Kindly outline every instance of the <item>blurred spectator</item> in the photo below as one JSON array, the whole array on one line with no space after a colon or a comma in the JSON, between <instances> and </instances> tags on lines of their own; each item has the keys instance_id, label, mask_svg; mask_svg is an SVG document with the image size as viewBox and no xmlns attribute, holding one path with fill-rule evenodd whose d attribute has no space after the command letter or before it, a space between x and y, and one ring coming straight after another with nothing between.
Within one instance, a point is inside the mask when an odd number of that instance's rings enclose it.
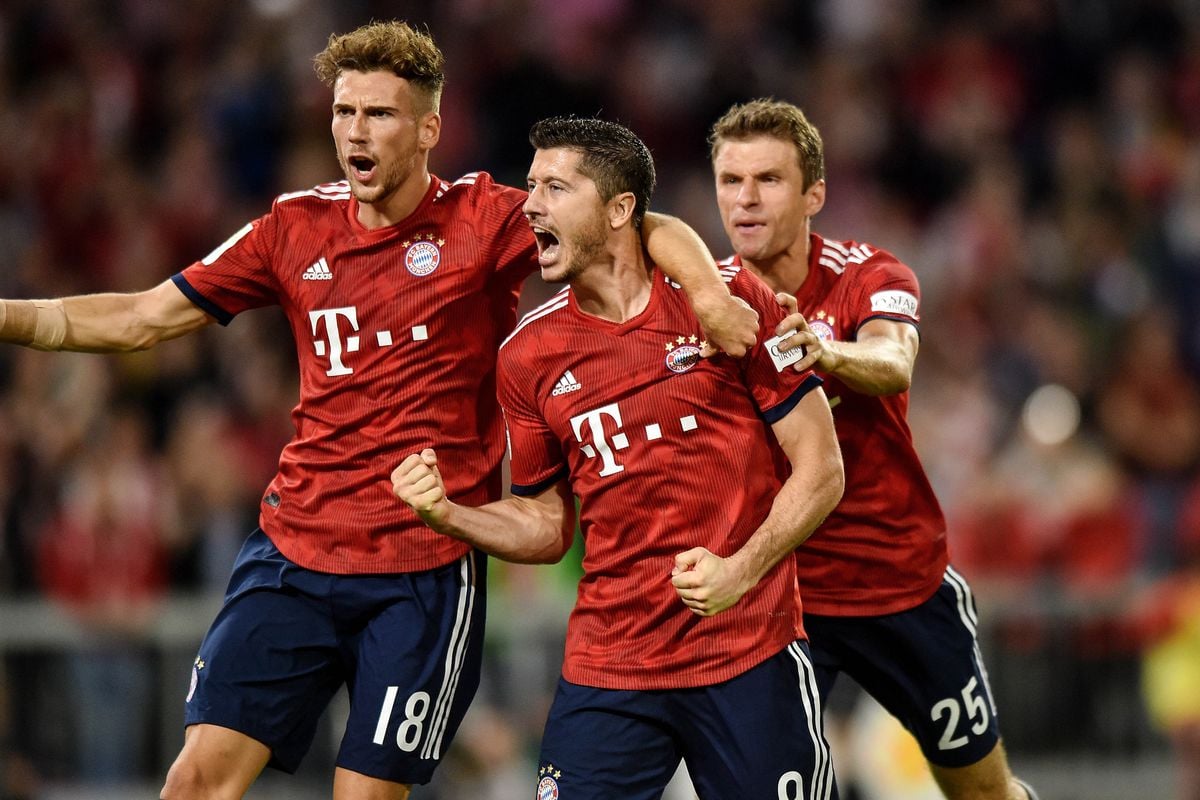
<instances>
[{"instance_id":1,"label":"blurred spectator","mask_svg":"<svg viewBox=\"0 0 1200 800\"><path fill-rule=\"evenodd\" d=\"M150 726L145 698L152 693L155 682L150 654L143 638L166 588L166 531L175 525L174 492L149 448L145 420L132 410L116 409L97 428L64 475L62 507L40 533L39 574L47 595L65 606L81 625L84 645L68 655L71 690L70 711L78 715L75 728L79 735L74 751L79 759L79 774L86 779L114 783L145 772Z\"/></svg>"}]
</instances>

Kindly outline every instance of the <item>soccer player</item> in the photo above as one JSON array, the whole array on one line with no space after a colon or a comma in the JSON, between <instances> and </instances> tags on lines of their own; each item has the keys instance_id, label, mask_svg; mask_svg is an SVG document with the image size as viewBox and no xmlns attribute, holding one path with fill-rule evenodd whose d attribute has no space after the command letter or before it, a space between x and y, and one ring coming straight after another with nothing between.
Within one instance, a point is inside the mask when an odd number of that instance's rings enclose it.
<instances>
[{"instance_id":1,"label":"soccer player","mask_svg":"<svg viewBox=\"0 0 1200 800\"><path fill-rule=\"evenodd\" d=\"M185 745L166 777L162 798L240 798L266 765L294 771L312 740L319 716L341 684L349 686L350 711L333 782L333 797L378 800L408 797L410 784L427 782L450 742L478 685L485 600L483 557L465 544L433 533L390 494L389 473L401 454L436 446L453 475L446 490L459 501L478 504L498 498L504 435L494 387L496 349L514 324L518 286L536 267L536 247L522 213L525 191L496 185L486 173L472 173L450 183L429 173L428 159L441 128L442 55L429 36L396 21L333 36L314 66L333 91L331 130L345 180L278 197L269 213L247 224L207 256L149 291L0 303L0 339L42 349L108 352L144 349L260 306L280 304L290 322L300 366L301 399L293 414L296 434L281 455L278 474L262 494L260 528L249 537L234 568L225 603L200 647L187 696ZM658 258L705 300L700 305L737 319L716 324L734 351L754 341L754 312L733 301L696 235L676 220L659 220L648 239Z\"/></svg>"},{"instance_id":2,"label":"soccer player","mask_svg":"<svg viewBox=\"0 0 1200 800\"><path fill-rule=\"evenodd\" d=\"M537 238L542 278L570 286L526 316L499 351L499 392L511 443L512 497L477 508L447 497L455 466L432 448L412 453L393 472L394 491L435 530L506 560L553 563L570 547L575 524L574 494L580 498L585 570L568 626L563 670L542 739L537 797L658 798L683 757L701 797L831 798L836 795L801 618L792 550L828 513L842 493L842 469L827 401L814 375L783 368L769 342L759 341L742 363L724 356L700 360L703 335L681 293L642 252L640 229L654 183L654 166L645 145L625 127L597 119L557 118L535 124L525 212ZM747 271L734 266L724 271L732 289L770 322L784 317L767 286ZM776 440L787 464L775 459Z\"/></svg>"},{"instance_id":3,"label":"soccer player","mask_svg":"<svg viewBox=\"0 0 1200 800\"><path fill-rule=\"evenodd\" d=\"M720 263L751 268L775 291L794 295L799 311L782 322L776 332L799 331L786 342L807 352L794 368L811 368L824 376L845 464L846 488L838 507L796 554L807 631L824 699L841 671L848 674L914 733L943 792L952 800L1025 800L1035 793L1011 775L1000 739L995 707L976 640L976 609L969 585L948 563L944 517L916 454L906 419L908 392L918 349L919 287L913 271L887 252L869 244L828 240L811 232L811 218L821 210L826 194L822 141L817 130L794 104L758 99L732 108L713 126L709 140L720 216L736 255Z\"/></svg>"}]
</instances>

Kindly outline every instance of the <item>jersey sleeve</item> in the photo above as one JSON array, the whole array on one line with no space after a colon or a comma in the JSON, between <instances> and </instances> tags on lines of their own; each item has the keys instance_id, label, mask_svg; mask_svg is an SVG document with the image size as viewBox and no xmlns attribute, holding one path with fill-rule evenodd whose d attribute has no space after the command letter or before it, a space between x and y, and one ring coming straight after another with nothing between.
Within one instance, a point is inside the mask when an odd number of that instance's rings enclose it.
<instances>
[{"instance_id":1,"label":"jersey sleeve","mask_svg":"<svg viewBox=\"0 0 1200 800\"><path fill-rule=\"evenodd\" d=\"M856 330L872 319L886 319L919 327L920 288L913 270L889 254L880 251L871 259L859 267L855 275L856 280L853 302L855 320L852 328Z\"/></svg>"},{"instance_id":2,"label":"jersey sleeve","mask_svg":"<svg viewBox=\"0 0 1200 800\"><path fill-rule=\"evenodd\" d=\"M568 470L559 442L534 402L532 387L536 385L532 372L522 361L518 352L520 339L513 339L502 347L498 360L498 396L506 425L510 462L512 495L531 496L539 494L567 476Z\"/></svg>"},{"instance_id":3,"label":"jersey sleeve","mask_svg":"<svg viewBox=\"0 0 1200 800\"><path fill-rule=\"evenodd\" d=\"M492 182L488 175L488 183L483 188L485 197L480 206L487 218L488 228L494 232L495 271L518 283L537 269L537 259L536 242L522 209L528 194L522 190Z\"/></svg>"},{"instance_id":4,"label":"jersey sleeve","mask_svg":"<svg viewBox=\"0 0 1200 800\"><path fill-rule=\"evenodd\" d=\"M760 321L757 341L741 361L742 376L764 418L770 424L786 416L805 395L822 384L822 380L810 370L799 372L786 365L782 370L778 369L765 342L775 337L775 328L786 315L786 310L776 302L773 291L748 269L741 269L729 284L731 292L745 300L758 312Z\"/></svg>"},{"instance_id":5,"label":"jersey sleeve","mask_svg":"<svg viewBox=\"0 0 1200 800\"><path fill-rule=\"evenodd\" d=\"M274 251L276 220L272 213L247 224L204 258L171 277L184 296L226 326L237 314L250 309L278 303L278 285L271 267L271 255Z\"/></svg>"}]
</instances>

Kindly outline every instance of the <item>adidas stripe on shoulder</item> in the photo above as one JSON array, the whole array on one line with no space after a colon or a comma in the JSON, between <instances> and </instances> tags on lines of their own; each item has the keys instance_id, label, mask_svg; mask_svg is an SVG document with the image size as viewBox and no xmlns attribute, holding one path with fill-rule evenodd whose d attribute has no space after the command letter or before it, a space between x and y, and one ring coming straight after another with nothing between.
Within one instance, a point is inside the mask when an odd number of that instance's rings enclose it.
<instances>
[{"instance_id":1,"label":"adidas stripe on shoulder","mask_svg":"<svg viewBox=\"0 0 1200 800\"><path fill-rule=\"evenodd\" d=\"M322 184L310 189L282 194L276 197L275 203L278 204L305 197L309 197L331 201L347 200L350 196L349 182L345 180Z\"/></svg>"},{"instance_id":2,"label":"adidas stripe on shoulder","mask_svg":"<svg viewBox=\"0 0 1200 800\"><path fill-rule=\"evenodd\" d=\"M523 316L514 329L504 340L499 347L502 348L530 323L549 315L562 308L566 307L568 303L569 287L565 287L547 301L528 312Z\"/></svg>"},{"instance_id":3,"label":"adidas stripe on shoulder","mask_svg":"<svg viewBox=\"0 0 1200 800\"><path fill-rule=\"evenodd\" d=\"M825 240L817 262L839 275L850 265L861 264L877 253L869 245L859 244L853 247L846 247L843 243Z\"/></svg>"}]
</instances>

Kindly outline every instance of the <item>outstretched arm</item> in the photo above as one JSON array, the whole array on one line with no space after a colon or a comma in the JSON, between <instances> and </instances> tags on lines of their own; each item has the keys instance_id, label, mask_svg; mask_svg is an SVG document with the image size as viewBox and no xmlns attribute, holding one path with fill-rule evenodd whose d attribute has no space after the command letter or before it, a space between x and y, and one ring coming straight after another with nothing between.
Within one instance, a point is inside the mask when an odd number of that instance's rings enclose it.
<instances>
[{"instance_id":1,"label":"outstretched arm","mask_svg":"<svg viewBox=\"0 0 1200 800\"><path fill-rule=\"evenodd\" d=\"M895 395L906 391L910 388L919 345L919 335L915 325L882 318L869 320L859 329L854 341L826 341L813 334L803 315L797 312L795 298L781 292L776 299L791 312L776 328L776 336L794 330L795 334L782 342L780 348L785 352L800 346L805 348L806 356L792 365L798 371L809 369L835 377L851 389L862 394L873 396Z\"/></svg>"},{"instance_id":2,"label":"outstretched arm","mask_svg":"<svg viewBox=\"0 0 1200 800\"><path fill-rule=\"evenodd\" d=\"M28 346L43 350L64 350L86 352L121 352L147 349L162 341L178 337L215 321L185 297L171 281L167 280L153 289L131 294L112 293L75 296L51 300L0 300L0 341Z\"/></svg>"},{"instance_id":3,"label":"outstretched arm","mask_svg":"<svg viewBox=\"0 0 1200 800\"><path fill-rule=\"evenodd\" d=\"M744 301L732 295L716 267L715 260L700 236L690 227L676 217L655 213L647 213L643 223L643 235L646 248L652 260L673 280L683 287L709 341L718 348L736 357L741 357L756 343L759 315Z\"/></svg>"},{"instance_id":4,"label":"outstretched arm","mask_svg":"<svg viewBox=\"0 0 1200 800\"><path fill-rule=\"evenodd\" d=\"M803 542L834 508L841 498L844 487L844 471L831 413L824 392L818 388L805 395L795 408L771 427L791 466L791 474L778 493L767 516L759 527L735 554L722 558L699 546L677 556L672 581L683 603L699 616L712 616L732 606L777 564Z\"/></svg>"},{"instance_id":5,"label":"outstretched arm","mask_svg":"<svg viewBox=\"0 0 1200 800\"><path fill-rule=\"evenodd\" d=\"M569 550L573 539L575 523L575 507L568 483L564 479L540 494L529 497L514 496L478 507L463 506L448 500L435 451L427 448L420 453L409 455L392 473L393 493L410 506L429 527L438 532L468 543L492 556L516 563L555 563Z\"/></svg>"}]
</instances>

